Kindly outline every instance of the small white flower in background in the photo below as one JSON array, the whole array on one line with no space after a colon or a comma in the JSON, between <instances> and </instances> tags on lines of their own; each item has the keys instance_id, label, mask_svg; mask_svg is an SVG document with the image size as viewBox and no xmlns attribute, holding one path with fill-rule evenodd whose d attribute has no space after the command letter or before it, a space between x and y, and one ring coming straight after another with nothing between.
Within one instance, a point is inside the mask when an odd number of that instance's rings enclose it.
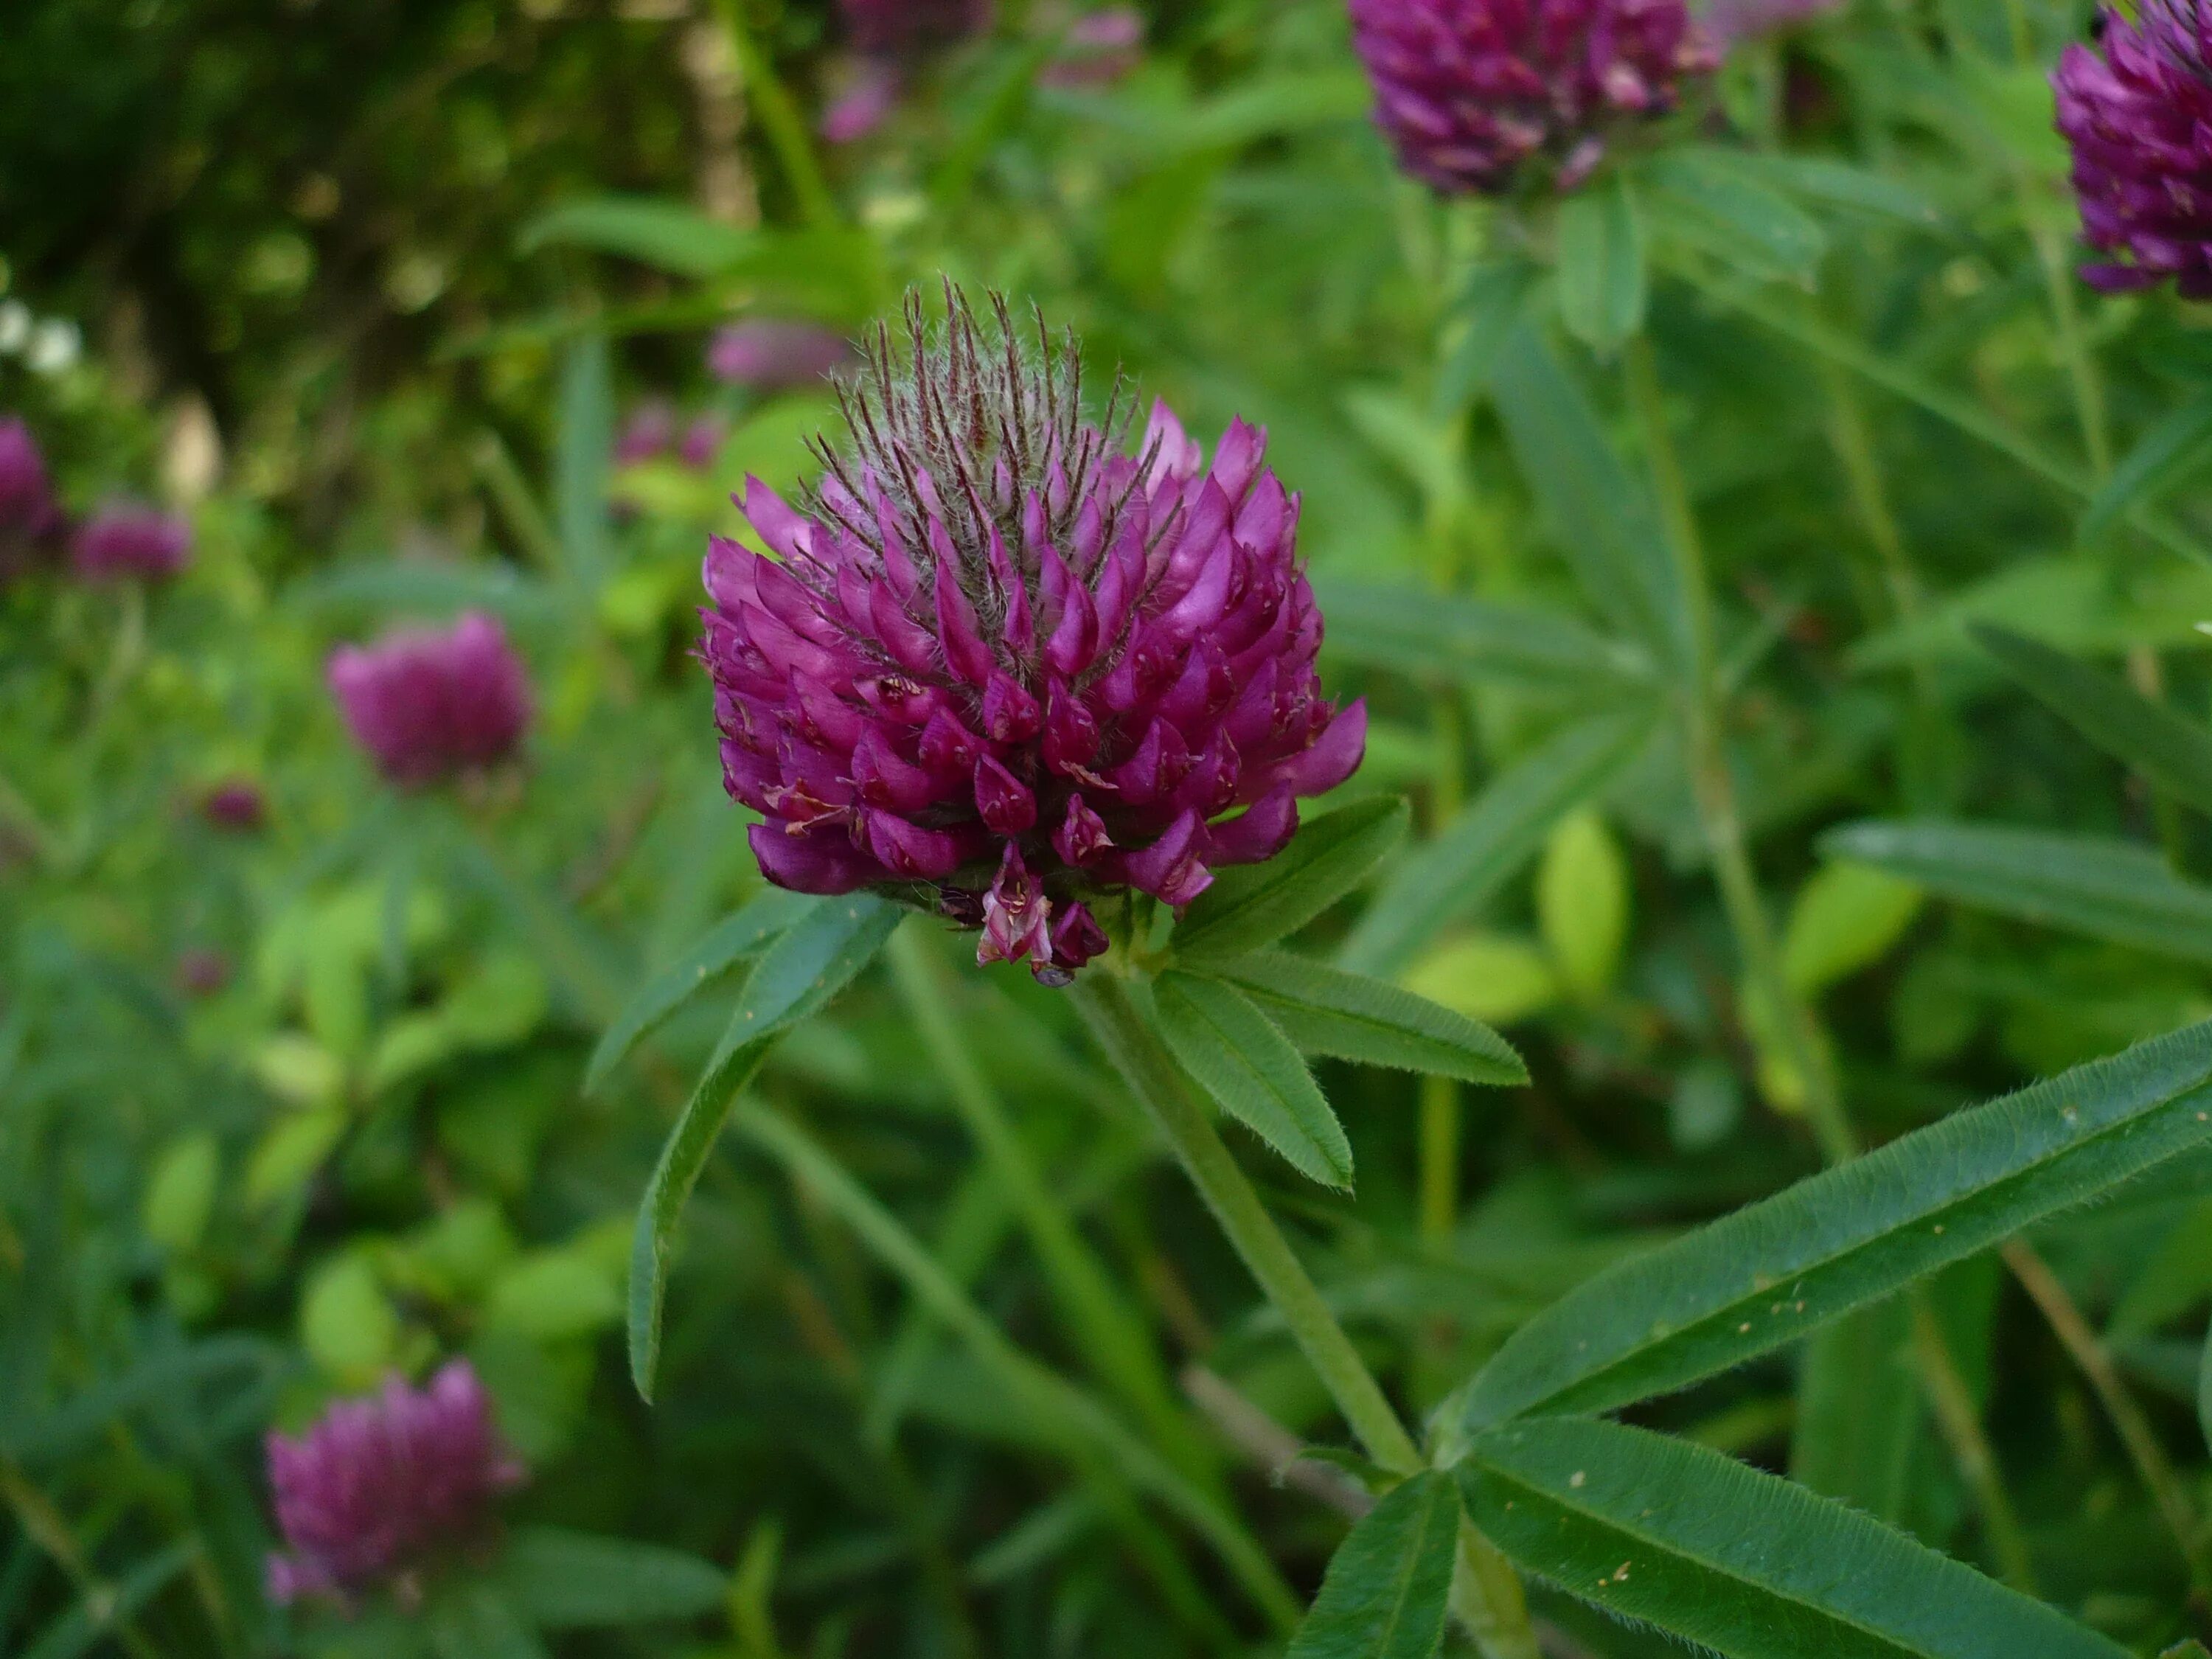
<instances>
[{"instance_id":1,"label":"small white flower in background","mask_svg":"<svg viewBox=\"0 0 2212 1659\"><path fill-rule=\"evenodd\" d=\"M23 350L32 334L33 320L28 307L18 300L0 301L0 354L14 355Z\"/></svg>"},{"instance_id":2,"label":"small white flower in background","mask_svg":"<svg viewBox=\"0 0 2212 1659\"><path fill-rule=\"evenodd\" d=\"M49 319L35 325L23 354L27 366L33 372L44 375L58 375L75 367L82 355L82 336L77 324L64 319Z\"/></svg>"}]
</instances>

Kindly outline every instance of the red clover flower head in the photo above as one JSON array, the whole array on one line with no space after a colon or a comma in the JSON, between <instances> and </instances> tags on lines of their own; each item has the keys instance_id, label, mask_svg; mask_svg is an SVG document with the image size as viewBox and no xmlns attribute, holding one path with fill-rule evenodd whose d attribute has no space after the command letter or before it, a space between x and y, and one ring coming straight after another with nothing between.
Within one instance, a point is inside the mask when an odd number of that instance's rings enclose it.
<instances>
[{"instance_id":1,"label":"red clover flower head","mask_svg":"<svg viewBox=\"0 0 2212 1659\"><path fill-rule=\"evenodd\" d=\"M2171 277L2186 299L2212 298L2212 21L2195 0L2145 0L2133 20L2109 6L2100 10L2096 21L2101 50L2078 42L2067 46L2054 73L2057 129L2072 145L2072 179L2081 214L2083 241L2100 252L2121 258L2082 267L2082 279L2105 292L2148 288Z\"/></svg>"},{"instance_id":2,"label":"red clover flower head","mask_svg":"<svg viewBox=\"0 0 2212 1659\"><path fill-rule=\"evenodd\" d=\"M896 55L925 50L990 29L996 9L992 0L840 0L839 10L848 40L856 50L868 54Z\"/></svg>"},{"instance_id":3,"label":"red clover flower head","mask_svg":"<svg viewBox=\"0 0 2212 1659\"><path fill-rule=\"evenodd\" d=\"M431 1564L434 1549L465 1541L489 1521L493 1499L523 1480L524 1469L505 1449L494 1429L489 1397L467 1361L447 1364L420 1390L394 1376L376 1396L336 1402L307 1433L296 1438L271 1432L265 1446L276 1521L289 1549L268 1560L266 1579L269 1599L281 1606L309 1596L343 1602L380 1583L406 1589L412 1571Z\"/></svg>"},{"instance_id":4,"label":"red clover flower head","mask_svg":"<svg viewBox=\"0 0 2212 1659\"><path fill-rule=\"evenodd\" d=\"M752 479L741 505L773 557L717 537L706 560L703 656L714 679L726 789L763 816L750 842L771 882L824 895L872 886L932 901L942 914L982 930L979 961L1027 961L1040 980L1061 984L1107 944L1090 902L1131 888L1182 908L1206 888L1217 866L1271 858L1297 828L1296 799L1334 788L1363 758L1366 710L1324 701L1314 667L1322 623L1295 548L1299 503L1264 463L1265 433L1234 422L1210 465L1166 405L1156 403L1136 453L1127 453L1130 398L1118 380L1096 420L1085 414L1081 365L1073 336L1024 342L1000 301L983 322L948 284L946 322L933 330L910 296L902 344L880 326L860 371L837 385L848 435L816 447L823 476L796 507Z\"/></svg>"},{"instance_id":5,"label":"red clover flower head","mask_svg":"<svg viewBox=\"0 0 2212 1659\"><path fill-rule=\"evenodd\" d=\"M1086 13L1067 26L1055 56L1039 75L1045 85L1060 88L1107 87L1122 79L1141 64L1146 39L1146 18L1133 5L1122 4Z\"/></svg>"},{"instance_id":6,"label":"red clover flower head","mask_svg":"<svg viewBox=\"0 0 2212 1659\"><path fill-rule=\"evenodd\" d=\"M64 519L52 485L43 454L26 424L19 418L0 421L0 581L17 574L44 556L63 532Z\"/></svg>"},{"instance_id":7,"label":"red clover flower head","mask_svg":"<svg viewBox=\"0 0 2212 1659\"><path fill-rule=\"evenodd\" d=\"M1683 0L1351 0L1354 43L1376 91L1376 115L1407 172L1446 194L1506 195L1530 183L1565 192L1583 183L1624 134L1674 109L1686 81L1713 69L1717 58L1693 25Z\"/></svg>"},{"instance_id":8,"label":"red clover flower head","mask_svg":"<svg viewBox=\"0 0 2212 1659\"><path fill-rule=\"evenodd\" d=\"M851 350L844 337L834 331L805 321L757 319L729 325L717 331L710 341L706 359L708 373L723 383L763 392L814 386L850 362Z\"/></svg>"},{"instance_id":9,"label":"red clover flower head","mask_svg":"<svg viewBox=\"0 0 2212 1659\"><path fill-rule=\"evenodd\" d=\"M190 526L182 520L137 501L118 499L104 504L76 531L71 547L72 568L80 580L94 583L130 580L160 580L176 576L188 562L192 540Z\"/></svg>"},{"instance_id":10,"label":"red clover flower head","mask_svg":"<svg viewBox=\"0 0 2212 1659\"><path fill-rule=\"evenodd\" d=\"M267 817L267 800L260 787L249 778L234 777L221 781L209 790L202 799L201 810L207 821L216 829L240 834L249 834L264 829Z\"/></svg>"},{"instance_id":11,"label":"red clover flower head","mask_svg":"<svg viewBox=\"0 0 2212 1659\"><path fill-rule=\"evenodd\" d=\"M515 750L530 719L531 698L526 671L496 619L471 611L448 630L409 629L394 631L370 647L341 646L330 658L326 678L352 735L391 781L404 787L422 787L465 772L489 768Z\"/></svg>"}]
</instances>

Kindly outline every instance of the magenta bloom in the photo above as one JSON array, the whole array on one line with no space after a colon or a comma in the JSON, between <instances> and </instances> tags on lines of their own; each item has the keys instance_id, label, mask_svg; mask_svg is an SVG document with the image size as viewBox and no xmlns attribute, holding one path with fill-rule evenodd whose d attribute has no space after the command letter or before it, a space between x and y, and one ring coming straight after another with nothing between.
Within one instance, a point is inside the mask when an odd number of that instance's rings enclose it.
<instances>
[{"instance_id":1,"label":"magenta bloom","mask_svg":"<svg viewBox=\"0 0 2212 1659\"><path fill-rule=\"evenodd\" d=\"M213 997L229 984L233 970L229 958L219 951L195 946L181 951L175 964L175 977L178 988L185 995L196 1000Z\"/></svg>"},{"instance_id":2,"label":"magenta bloom","mask_svg":"<svg viewBox=\"0 0 2212 1659\"><path fill-rule=\"evenodd\" d=\"M1296 799L1340 784L1364 753L1364 705L1337 709L1322 697L1314 666L1322 623L1294 548L1299 504L1264 463L1264 433L1234 422L1210 466L1166 406L1156 403L1137 455L1125 453L1129 412L1118 381L1100 418L1085 418L1075 341L1018 343L1002 305L990 329L954 294L947 327L930 333L912 299L903 351L881 330L863 371L840 386L849 431L842 449L820 448L827 472L797 508L752 479L742 506L775 559L716 538L706 562L703 657L714 677L726 789L763 816L750 842L771 882L817 894L875 886L930 898L944 914L984 930L978 960L1027 960L1041 979L1060 983L1105 946L1088 900L1130 887L1183 907L1210 884L1212 867L1271 858L1296 830Z\"/></svg>"},{"instance_id":3,"label":"magenta bloom","mask_svg":"<svg viewBox=\"0 0 2212 1659\"><path fill-rule=\"evenodd\" d=\"M1407 173L1445 193L1506 194L1528 184L1570 191L1587 179L1621 135L1674 109L1686 79L1712 69L1716 56L1694 29L1683 0L1350 0L1355 44L1377 92L1376 116Z\"/></svg>"},{"instance_id":4,"label":"magenta bloom","mask_svg":"<svg viewBox=\"0 0 2212 1659\"><path fill-rule=\"evenodd\" d=\"M1125 77L1141 63L1146 29L1143 15L1132 5L1115 5L1084 15L1066 28L1058 55L1042 71L1039 79L1047 84L1061 88L1107 86Z\"/></svg>"},{"instance_id":5,"label":"magenta bloom","mask_svg":"<svg viewBox=\"0 0 2212 1659\"><path fill-rule=\"evenodd\" d=\"M163 581L183 569L192 551L192 527L185 521L137 501L112 501L80 525L70 547L70 567L83 582Z\"/></svg>"},{"instance_id":6,"label":"magenta bloom","mask_svg":"<svg viewBox=\"0 0 2212 1659\"><path fill-rule=\"evenodd\" d=\"M532 703L526 671L496 620L481 612L464 615L451 630L401 629L368 647L343 646L331 653L327 680L351 733L390 781L404 787L420 787L464 772L490 767L514 750L529 721Z\"/></svg>"},{"instance_id":7,"label":"magenta bloom","mask_svg":"<svg viewBox=\"0 0 2212 1659\"><path fill-rule=\"evenodd\" d=\"M252 833L263 828L266 820L266 799L259 787L249 779L234 778L217 784L202 799L202 812L214 827L235 833Z\"/></svg>"},{"instance_id":8,"label":"magenta bloom","mask_svg":"<svg viewBox=\"0 0 2212 1659\"><path fill-rule=\"evenodd\" d=\"M827 143L841 145L859 142L878 131L895 110L902 89L902 76L895 64L869 58L849 64L842 82L822 113L818 132Z\"/></svg>"},{"instance_id":9,"label":"magenta bloom","mask_svg":"<svg viewBox=\"0 0 2212 1659\"><path fill-rule=\"evenodd\" d=\"M44 556L61 535L64 526L64 514L55 496L42 453L26 424L18 418L0 421L0 581L17 574Z\"/></svg>"},{"instance_id":10,"label":"magenta bloom","mask_svg":"<svg viewBox=\"0 0 2212 1659\"><path fill-rule=\"evenodd\" d=\"M903 54L941 46L991 28L994 14L994 0L840 0L838 9L849 42L860 52L872 54Z\"/></svg>"},{"instance_id":11,"label":"magenta bloom","mask_svg":"<svg viewBox=\"0 0 2212 1659\"><path fill-rule=\"evenodd\" d=\"M662 398L649 398L634 406L617 434L612 453L617 465L633 465L665 455L677 443L678 419L674 405Z\"/></svg>"},{"instance_id":12,"label":"magenta bloom","mask_svg":"<svg viewBox=\"0 0 2212 1659\"><path fill-rule=\"evenodd\" d=\"M2073 147L2072 175L2087 246L2118 258L2082 267L2082 279L2106 293L2143 289L2172 277L2182 296L2212 299L2212 24L2196 7L2171 0L2145 0L2134 21L2109 7L2099 11L2102 52L2078 42L2067 47L2054 74L2057 128Z\"/></svg>"},{"instance_id":13,"label":"magenta bloom","mask_svg":"<svg viewBox=\"0 0 2212 1659\"><path fill-rule=\"evenodd\" d=\"M1711 0L1699 18L1706 37L1723 52L1746 43L1807 24L1838 10L1844 0Z\"/></svg>"},{"instance_id":14,"label":"magenta bloom","mask_svg":"<svg viewBox=\"0 0 2212 1659\"><path fill-rule=\"evenodd\" d=\"M447 1364L419 1391L395 1376L376 1396L337 1402L298 1439L271 1432L265 1443L275 1513L289 1553L270 1556L266 1577L269 1597L281 1606L307 1596L343 1601L379 1584L399 1583L485 1526L494 1498L524 1479L524 1469L505 1451L492 1425L489 1398L467 1361Z\"/></svg>"},{"instance_id":15,"label":"magenta bloom","mask_svg":"<svg viewBox=\"0 0 2212 1659\"><path fill-rule=\"evenodd\" d=\"M842 335L814 324L799 321L760 319L729 325L715 331L705 355L708 371L722 383L763 391L774 391L816 385L851 361L852 350Z\"/></svg>"}]
</instances>

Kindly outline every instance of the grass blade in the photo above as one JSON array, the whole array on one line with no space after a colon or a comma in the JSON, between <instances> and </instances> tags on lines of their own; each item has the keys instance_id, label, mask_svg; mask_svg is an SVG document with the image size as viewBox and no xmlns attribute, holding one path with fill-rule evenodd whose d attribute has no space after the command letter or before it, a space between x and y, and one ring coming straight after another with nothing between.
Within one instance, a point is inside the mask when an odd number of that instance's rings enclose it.
<instances>
[{"instance_id":1,"label":"grass blade","mask_svg":"<svg viewBox=\"0 0 2212 1659\"><path fill-rule=\"evenodd\" d=\"M1739 1659L2120 1659L2125 1649L1845 1506L1680 1440L1601 1421L1554 1419L1523 1423L1482 1437L1457 1471L1468 1515L1519 1565L1623 1619L1646 1623Z\"/></svg>"},{"instance_id":2,"label":"grass blade","mask_svg":"<svg viewBox=\"0 0 2212 1659\"><path fill-rule=\"evenodd\" d=\"M1410 586L1333 580L1315 582L1319 601L1328 619L1327 648L1361 665L1417 678L1475 684L1497 681L1583 697L1647 694L1653 678L1649 657L1638 648L1599 634L1565 612L1531 605L1505 604L1436 593Z\"/></svg>"},{"instance_id":3,"label":"grass blade","mask_svg":"<svg viewBox=\"0 0 2212 1659\"><path fill-rule=\"evenodd\" d=\"M2116 467L2082 513L2076 539L2083 544L2093 543L2133 507L2153 505L2159 493L2177 481L2202 459L2208 441L2212 441L2212 392L2201 392L2157 424Z\"/></svg>"},{"instance_id":4,"label":"grass blade","mask_svg":"<svg viewBox=\"0 0 2212 1659\"><path fill-rule=\"evenodd\" d=\"M2173 1154L2212 1138L2212 1021L2136 1045L1908 1135L1590 1279L1518 1329L1468 1385L1456 1418L1467 1435L1521 1415L1607 1410L1682 1387L1796 1340L1826 1322L2107 1190Z\"/></svg>"}]
</instances>

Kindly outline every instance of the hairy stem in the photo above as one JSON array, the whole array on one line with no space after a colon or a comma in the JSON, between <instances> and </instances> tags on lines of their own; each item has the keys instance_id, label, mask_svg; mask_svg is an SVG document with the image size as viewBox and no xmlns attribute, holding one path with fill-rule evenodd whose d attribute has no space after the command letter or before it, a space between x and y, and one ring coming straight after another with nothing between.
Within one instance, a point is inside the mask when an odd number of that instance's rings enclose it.
<instances>
[{"instance_id":1,"label":"hairy stem","mask_svg":"<svg viewBox=\"0 0 2212 1659\"><path fill-rule=\"evenodd\" d=\"M1319 1376L1369 1456L1395 1474L1410 1474L1425 1468L1422 1454L1215 1128L1208 1109L1197 1097L1121 979L1103 964L1079 978L1073 994L1087 1024L1164 1136L1229 1239ZM1495 1547L1470 1527L1464 1527L1455 1605L1486 1659L1535 1659L1538 1652L1517 1576Z\"/></svg>"}]
</instances>

